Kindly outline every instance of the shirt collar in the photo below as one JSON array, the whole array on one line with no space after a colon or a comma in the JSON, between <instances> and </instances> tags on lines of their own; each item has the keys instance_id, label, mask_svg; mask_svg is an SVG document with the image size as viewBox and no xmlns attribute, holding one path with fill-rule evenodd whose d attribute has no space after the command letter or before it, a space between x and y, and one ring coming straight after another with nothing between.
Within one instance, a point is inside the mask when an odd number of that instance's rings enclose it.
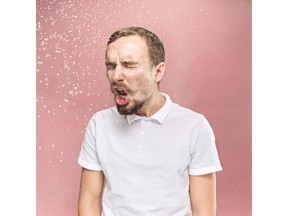
<instances>
[{"instance_id":1,"label":"shirt collar","mask_svg":"<svg viewBox=\"0 0 288 216\"><path fill-rule=\"evenodd\" d=\"M172 102L169 96L170 95L164 94L166 93L161 93L161 95L165 96L166 100L164 105L152 116L147 118L145 117L134 114L130 115L127 115L127 120L129 125L133 122L139 119L149 119L157 121L160 124L162 124L167 115L168 115Z\"/></svg>"}]
</instances>

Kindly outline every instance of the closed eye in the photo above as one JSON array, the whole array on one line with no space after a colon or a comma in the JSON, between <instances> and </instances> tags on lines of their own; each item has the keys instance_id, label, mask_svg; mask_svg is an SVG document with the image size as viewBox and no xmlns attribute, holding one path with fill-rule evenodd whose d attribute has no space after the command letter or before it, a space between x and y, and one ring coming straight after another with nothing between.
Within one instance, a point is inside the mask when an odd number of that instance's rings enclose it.
<instances>
[{"instance_id":1,"label":"closed eye","mask_svg":"<svg viewBox=\"0 0 288 216\"><path fill-rule=\"evenodd\" d=\"M105 63L106 65L106 69L109 70L114 70L116 68L116 64L111 63L107 62Z\"/></svg>"},{"instance_id":2,"label":"closed eye","mask_svg":"<svg viewBox=\"0 0 288 216\"><path fill-rule=\"evenodd\" d=\"M134 62L130 61L125 61L121 62L122 65L127 68L135 68L138 64Z\"/></svg>"}]
</instances>

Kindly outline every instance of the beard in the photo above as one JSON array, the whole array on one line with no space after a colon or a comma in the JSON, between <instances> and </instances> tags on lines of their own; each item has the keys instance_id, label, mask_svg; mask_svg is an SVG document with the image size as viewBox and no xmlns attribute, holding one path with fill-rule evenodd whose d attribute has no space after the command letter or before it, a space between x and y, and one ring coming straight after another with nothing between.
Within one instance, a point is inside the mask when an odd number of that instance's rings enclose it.
<instances>
[{"instance_id":1,"label":"beard","mask_svg":"<svg viewBox=\"0 0 288 216\"><path fill-rule=\"evenodd\" d=\"M129 107L129 103L126 105L118 105L117 103L117 109L120 115L128 115L137 114L137 112L139 112L143 106L144 105L144 101L134 101L132 107Z\"/></svg>"}]
</instances>

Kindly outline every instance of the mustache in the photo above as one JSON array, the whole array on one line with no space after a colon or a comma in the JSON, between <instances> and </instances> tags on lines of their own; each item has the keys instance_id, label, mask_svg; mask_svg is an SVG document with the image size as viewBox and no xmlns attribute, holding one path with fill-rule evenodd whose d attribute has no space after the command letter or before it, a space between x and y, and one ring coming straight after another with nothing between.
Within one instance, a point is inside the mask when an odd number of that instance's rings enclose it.
<instances>
[{"instance_id":1,"label":"mustache","mask_svg":"<svg viewBox=\"0 0 288 216\"><path fill-rule=\"evenodd\" d=\"M111 85L111 87L120 87L127 88L126 85L125 85L122 83L112 82Z\"/></svg>"}]
</instances>

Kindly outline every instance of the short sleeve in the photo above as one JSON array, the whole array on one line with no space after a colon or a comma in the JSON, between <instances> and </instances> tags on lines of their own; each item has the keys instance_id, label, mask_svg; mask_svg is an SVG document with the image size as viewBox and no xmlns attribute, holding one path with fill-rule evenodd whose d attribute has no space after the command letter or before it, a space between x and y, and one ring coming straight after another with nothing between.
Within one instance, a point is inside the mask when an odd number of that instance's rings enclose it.
<instances>
[{"instance_id":1,"label":"short sleeve","mask_svg":"<svg viewBox=\"0 0 288 216\"><path fill-rule=\"evenodd\" d=\"M201 175L219 171L223 170L222 169L222 167L220 163L216 146L214 133L210 125L204 116L203 117L202 122L200 126L198 137L193 145L191 145L191 160L189 164L189 174L192 175Z\"/></svg>"},{"instance_id":2,"label":"short sleeve","mask_svg":"<svg viewBox=\"0 0 288 216\"><path fill-rule=\"evenodd\" d=\"M100 162L98 156L97 152L96 137L96 113L90 120L87 126L79 155L78 160L79 165L87 169L93 170L97 171L102 170Z\"/></svg>"}]
</instances>

